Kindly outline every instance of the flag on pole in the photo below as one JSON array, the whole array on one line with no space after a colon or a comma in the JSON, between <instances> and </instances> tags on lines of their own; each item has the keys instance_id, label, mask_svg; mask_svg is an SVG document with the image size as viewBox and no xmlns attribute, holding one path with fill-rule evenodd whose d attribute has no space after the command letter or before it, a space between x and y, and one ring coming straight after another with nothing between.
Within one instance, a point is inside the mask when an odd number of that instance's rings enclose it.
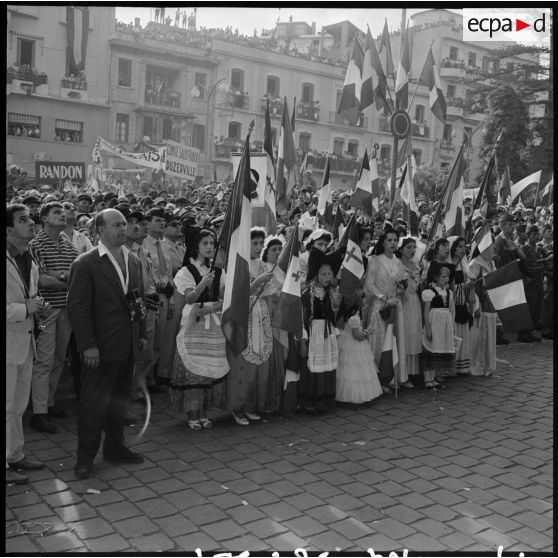
<instances>
[{"instance_id":1,"label":"flag on pole","mask_svg":"<svg viewBox=\"0 0 558 558\"><path fill-rule=\"evenodd\" d=\"M454 169L448 181L448 185L442 200L445 212L444 222L446 230L446 236L463 236L465 232L465 226L463 205L464 193L464 174L466 163L464 156L464 143L462 145L454 165Z\"/></svg>"},{"instance_id":2,"label":"flag on pole","mask_svg":"<svg viewBox=\"0 0 558 558\"><path fill-rule=\"evenodd\" d=\"M332 188L330 180L330 157L327 155L321 189L319 191L319 195L317 207L317 211L318 223L325 229L332 232L334 219L332 209Z\"/></svg>"},{"instance_id":3,"label":"flag on pole","mask_svg":"<svg viewBox=\"0 0 558 558\"><path fill-rule=\"evenodd\" d=\"M386 96L387 94L387 81L376 45L368 27L366 42L366 48L370 53L370 61L372 69L372 75L371 82L376 84L373 90L376 110L379 111L388 105ZM367 70L364 74L367 75Z\"/></svg>"},{"instance_id":4,"label":"flag on pole","mask_svg":"<svg viewBox=\"0 0 558 558\"><path fill-rule=\"evenodd\" d=\"M414 180L416 165L413 154L407 157L406 177L401 190L401 198L408 212L408 222L411 235L418 236L419 220L418 216L419 214L416 202L414 188Z\"/></svg>"},{"instance_id":5,"label":"flag on pole","mask_svg":"<svg viewBox=\"0 0 558 558\"><path fill-rule=\"evenodd\" d=\"M250 163L249 136L247 136L231 199L229 204L232 208L230 213L229 236L223 240L228 249L227 271L224 294L222 318L222 329L228 344L234 355L238 356L248 345L248 329L250 294L250 274L249 270L250 250L251 204L252 189L250 173Z\"/></svg>"},{"instance_id":6,"label":"flag on pole","mask_svg":"<svg viewBox=\"0 0 558 558\"><path fill-rule=\"evenodd\" d=\"M293 134L295 130L296 110L296 97L294 97L292 114L291 117L291 127Z\"/></svg>"},{"instance_id":7,"label":"flag on pole","mask_svg":"<svg viewBox=\"0 0 558 558\"><path fill-rule=\"evenodd\" d=\"M287 264L285 276L278 302L276 310L273 317L272 326L289 332L293 334L298 338L302 338L302 326L301 281L299 255L298 224L291 234L280 256L283 256L282 262Z\"/></svg>"},{"instance_id":8,"label":"flag on pole","mask_svg":"<svg viewBox=\"0 0 558 558\"><path fill-rule=\"evenodd\" d=\"M304 177L305 172L306 173L308 162L308 152L309 150L307 149L304 155L302 162L300 166L300 173L301 177Z\"/></svg>"},{"instance_id":9,"label":"flag on pole","mask_svg":"<svg viewBox=\"0 0 558 558\"><path fill-rule=\"evenodd\" d=\"M509 204L510 200L509 199L511 195L511 183L509 170L509 166L506 165L500 181L498 192L498 204Z\"/></svg>"},{"instance_id":10,"label":"flag on pole","mask_svg":"<svg viewBox=\"0 0 558 558\"><path fill-rule=\"evenodd\" d=\"M541 194L541 199L540 197L541 204L551 205L553 201L553 174L550 180L545 187Z\"/></svg>"},{"instance_id":11,"label":"flag on pole","mask_svg":"<svg viewBox=\"0 0 558 558\"><path fill-rule=\"evenodd\" d=\"M446 104L444 96L438 68L432 52L432 48L430 48L421 74L420 79L429 89L430 101L430 107L435 117L439 119L441 122L445 122L446 118Z\"/></svg>"},{"instance_id":12,"label":"flag on pole","mask_svg":"<svg viewBox=\"0 0 558 558\"><path fill-rule=\"evenodd\" d=\"M339 240L343 236L344 228L344 223L343 214L341 209L339 205L337 205L337 209L334 215L333 225L332 228L333 240Z\"/></svg>"},{"instance_id":13,"label":"flag on pole","mask_svg":"<svg viewBox=\"0 0 558 558\"><path fill-rule=\"evenodd\" d=\"M360 105L362 82L363 52L358 42L356 37L354 37L353 50L352 56L349 63L339 103L336 111L353 126L357 124L361 115L361 103Z\"/></svg>"},{"instance_id":14,"label":"flag on pole","mask_svg":"<svg viewBox=\"0 0 558 558\"><path fill-rule=\"evenodd\" d=\"M269 108L269 101L268 99L265 111L264 136L263 151L266 155L266 165L264 195L264 203L263 207L252 207L252 224L265 227L268 232L274 234L276 229L276 210L275 187L275 173L273 157L273 149Z\"/></svg>"},{"instance_id":15,"label":"flag on pole","mask_svg":"<svg viewBox=\"0 0 558 558\"><path fill-rule=\"evenodd\" d=\"M386 18L379 46L379 52L380 54L385 51L385 62L384 67L386 76L391 75L394 71L393 59L387 22L387 18Z\"/></svg>"},{"instance_id":16,"label":"flag on pole","mask_svg":"<svg viewBox=\"0 0 558 558\"><path fill-rule=\"evenodd\" d=\"M538 187L540 180L542 171L540 170L524 178L511 186L511 204L515 201L518 196L528 188L534 186Z\"/></svg>"},{"instance_id":17,"label":"flag on pole","mask_svg":"<svg viewBox=\"0 0 558 558\"><path fill-rule=\"evenodd\" d=\"M478 256L483 254L493 243L493 238L491 230L489 221L485 221L485 222L479 229L476 234L471 243L469 259L469 263Z\"/></svg>"},{"instance_id":18,"label":"flag on pole","mask_svg":"<svg viewBox=\"0 0 558 558\"><path fill-rule=\"evenodd\" d=\"M408 107L408 75L410 72L410 57L408 37L408 29L405 29L401 35L401 42L399 66L397 72L396 84L395 88L396 96L396 108L406 110Z\"/></svg>"},{"instance_id":19,"label":"flag on pole","mask_svg":"<svg viewBox=\"0 0 558 558\"><path fill-rule=\"evenodd\" d=\"M360 247L357 223L354 214L350 220L347 227L347 243L345 255L342 265L339 286L339 292L344 296L350 297L354 295L355 291L359 286L361 280L364 273L364 264Z\"/></svg>"},{"instance_id":20,"label":"flag on pole","mask_svg":"<svg viewBox=\"0 0 558 558\"><path fill-rule=\"evenodd\" d=\"M278 213L283 213L288 210L287 199L291 188L289 186L289 173L294 170L296 163L296 152L291 127L286 96L284 100L281 126L278 143L278 156L276 174L276 190L277 194L276 201L276 209Z\"/></svg>"},{"instance_id":21,"label":"flag on pole","mask_svg":"<svg viewBox=\"0 0 558 558\"><path fill-rule=\"evenodd\" d=\"M489 298L506 330L510 332L529 330L533 328L532 318L527 304L521 271L519 267L518 259L503 266L495 271L484 277L484 286L487 292Z\"/></svg>"},{"instance_id":22,"label":"flag on pole","mask_svg":"<svg viewBox=\"0 0 558 558\"><path fill-rule=\"evenodd\" d=\"M393 308L386 323L386 328L382 350L378 367L378 374L379 378L384 380L386 384L389 380L393 378L395 373L398 362L398 357L397 342L393 328L395 316L395 311Z\"/></svg>"},{"instance_id":23,"label":"flag on pole","mask_svg":"<svg viewBox=\"0 0 558 558\"><path fill-rule=\"evenodd\" d=\"M365 150L354 192L351 197L351 204L354 208L359 209L370 217L374 214L372 203L373 199L372 177L371 174L370 163L368 157L367 150ZM378 180L377 173L375 179Z\"/></svg>"},{"instance_id":24,"label":"flag on pole","mask_svg":"<svg viewBox=\"0 0 558 558\"><path fill-rule=\"evenodd\" d=\"M372 66L371 37L369 41L368 35L367 35L363 57L362 72L362 82L360 100L360 107L361 111L369 106L374 104L374 82L373 77L374 71Z\"/></svg>"}]
</instances>

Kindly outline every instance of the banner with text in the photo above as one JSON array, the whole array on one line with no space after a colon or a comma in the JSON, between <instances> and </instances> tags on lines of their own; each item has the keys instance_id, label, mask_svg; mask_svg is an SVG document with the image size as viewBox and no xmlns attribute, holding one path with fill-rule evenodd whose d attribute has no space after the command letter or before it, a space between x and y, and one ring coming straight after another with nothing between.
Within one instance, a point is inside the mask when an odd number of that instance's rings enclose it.
<instances>
[{"instance_id":1,"label":"banner with text","mask_svg":"<svg viewBox=\"0 0 558 558\"><path fill-rule=\"evenodd\" d=\"M192 181L195 179L197 172L197 166L199 158L200 150L180 143L168 140L166 148L166 158L164 167L164 171L166 175Z\"/></svg>"},{"instance_id":2,"label":"banner with text","mask_svg":"<svg viewBox=\"0 0 558 558\"><path fill-rule=\"evenodd\" d=\"M79 182L86 182L85 163L79 162L65 162L43 161L35 161L35 178L46 183L59 183L60 180L65 181L67 180Z\"/></svg>"},{"instance_id":3,"label":"banner with text","mask_svg":"<svg viewBox=\"0 0 558 558\"><path fill-rule=\"evenodd\" d=\"M164 167L166 157L167 145L154 150L145 152L126 152L120 148L113 145L101 138L98 138L93 154L93 161L96 161L96 153L103 151L139 165L151 168L157 170L162 170Z\"/></svg>"}]
</instances>

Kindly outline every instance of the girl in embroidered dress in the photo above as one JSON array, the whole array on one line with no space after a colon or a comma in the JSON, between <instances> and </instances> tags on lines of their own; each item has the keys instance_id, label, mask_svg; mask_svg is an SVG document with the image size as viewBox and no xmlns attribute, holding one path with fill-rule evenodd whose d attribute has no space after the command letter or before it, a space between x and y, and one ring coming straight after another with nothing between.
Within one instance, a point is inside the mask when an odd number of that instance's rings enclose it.
<instances>
[{"instance_id":1,"label":"girl in embroidered dress","mask_svg":"<svg viewBox=\"0 0 558 558\"><path fill-rule=\"evenodd\" d=\"M473 376L489 376L496 368L496 331L497 315L484 287L482 278L496 270L496 266L494 262L494 249L492 244L488 249L473 259L468 266L469 277L475 281L476 292L480 304L480 308L475 308L474 317L474 324L471 330L471 354L470 371Z\"/></svg>"},{"instance_id":2,"label":"girl in embroidered dress","mask_svg":"<svg viewBox=\"0 0 558 558\"><path fill-rule=\"evenodd\" d=\"M422 357L425 387L430 388L435 388L441 385L437 378L443 376L454 367L455 355L454 328L453 324L455 311L454 307L453 294L449 288L450 271L448 267L440 266L435 269L432 284L422 291L422 299L425 304L424 310L423 349Z\"/></svg>"},{"instance_id":3,"label":"girl in embroidered dress","mask_svg":"<svg viewBox=\"0 0 558 558\"><path fill-rule=\"evenodd\" d=\"M406 237L401 240L399 249L396 254L399 258L406 272L406 278L405 289L402 295L402 302L406 356L406 362L407 372L409 376L418 376L420 373L420 357L422 350L422 316L421 305L418 293L421 271L420 265L414 261L416 246L416 240L411 237Z\"/></svg>"},{"instance_id":4,"label":"girl in embroidered dress","mask_svg":"<svg viewBox=\"0 0 558 558\"><path fill-rule=\"evenodd\" d=\"M338 346L336 337L337 333L334 323L334 313L332 300L333 292L331 283L338 270L330 261L327 255L316 248L312 248L310 252L307 278L308 286L301 296L303 312L304 339L300 344L300 354L301 358L300 367L299 396L300 404L309 414L321 413L334 408L336 383L336 371L338 364Z\"/></svg>"},{"instance_id":5,"label":"girl in embroidered dress","mask_svg":"<svg viewBox=\"0 0 558 558\"><path fill-rule=\"evenodd\" d=\"M345 298L342 303L341 310L345 326L338 339L339 351L339 363L336 378L336 400L340 402L358 404L366 403L382 395L383 391L378 378L378 371L374 363L373 355L368 340L369 332L362 328L360 312L362 304L361 290L357 292L354 302Z\"/></svg>"},{"instance_id":6,"label":"girl in embroidered dress","mask_svg":"<svg viewBox=\"0 0 558 558\"><path fill-rule=\"evenodd\" d=\"M260 256L263 248L265 236L265 230L259 227L253 227L251 231L251 243L249 269L250 273L250 306L252 310L249 316L248 329L248 346L240 355L235 356L227 346L227 355L230 366L230 372L227 378L227 406L237 424L245 426L249 425L249 420L256 421L261 419L261 415L265 412L269 374L270 359L273 343L273 339L270 316L268 306L265 300L261 295L267 284L272 278L273 273L265 271Z\"/></svg>"},{"instance_id":7,"label":"girl in embroidered dress","mask_svg":"<svg viewBox=\"0 0 558 558\"><path fill-rule=\"evenodd\" d=\"M456 360L455 367L457 374L470 375L470 359L471 355L470 334L470 328L473 323L473 310L476 298L474 290L470 285L466 284L468 280L468 270L467 259L465 255L466 247L466 240L462 237L450 237L450 255L452 263L456 266L455 273L455 285L454 289L455 301L455 321L454 325L456 337L461 338L461 343L456 354Z\"/></svg>"},{"instance_id":8,"label":"girl in embroidered dress","mask_svg":"<svg viewBox=\"0 0 558 558\"><path fill-rule=\"evenodd\" d=\"M193 430L212 427L211 421L206 417L206 411L212 407L224 407L225 386L224 377L230 369L226 356L226 341L221 328L220 317L225 281L225 273L218 267L211 268L210 258L214 255L215 237L210 230L200 230L188 250L190 256L174 278L178 309L183 305L180 330L176 338L177 344L169 392L169 408L176 411L186 411L188 415L188 427Z\"/></svg>"},{"instance_id":9,"label":"girl in embroidered dress","mask_svg":"<svg viewBox=\"0 0 558 558\"><path fill-rule=\"evenodd\" d=\"M406 354L404 319L401 297L404 290L403 283L407 274L401 262L394 255L398 242L398 233L392 228L385 228L377 242L370 257L364 283L364 291L366 298L367 315L365 320L365 324L370 332L370 343L376 366L378 367L383 349L386 332L386 321L382 318L381 311L390 306L395 308L395 323L394 328L398 354L402 355ZM400 357L397 367L399 385L408 388L414 387L408 379L406 359ZM380 381L386 394L390 391L387 385L390 379L385 380L380 377Z\"/></svg>"}]
</instances>

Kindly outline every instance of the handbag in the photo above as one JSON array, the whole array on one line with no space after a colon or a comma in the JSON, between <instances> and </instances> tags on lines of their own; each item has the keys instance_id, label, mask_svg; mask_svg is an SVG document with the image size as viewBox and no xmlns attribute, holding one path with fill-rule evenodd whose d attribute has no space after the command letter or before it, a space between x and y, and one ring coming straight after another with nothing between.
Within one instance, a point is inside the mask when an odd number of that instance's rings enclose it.
<instances>
[{"instance_id":1,"label":"handbag","mask_svg":"<svg viewBox=\"0 0 558 558\"><path fill-rule=\"evenodd\" d=\"M393 308L392 306L388 306L386 301L384 301L384 306L380 309L379 313L382 319L387 322L391 319Z\"/></svg>"}]
</instances>

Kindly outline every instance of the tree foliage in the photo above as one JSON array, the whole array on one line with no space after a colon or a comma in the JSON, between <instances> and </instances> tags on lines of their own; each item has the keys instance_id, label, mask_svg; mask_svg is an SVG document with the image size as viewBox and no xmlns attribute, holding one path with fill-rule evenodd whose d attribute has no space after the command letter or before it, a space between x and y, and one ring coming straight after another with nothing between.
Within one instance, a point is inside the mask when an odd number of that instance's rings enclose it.
<instances>
[{"instance_id":1,"label":"tree foliage","mask_svg":"<svg viewBox=\"0 0 558 558\"><path fill-rule=\"evenodd\" d=\"M525 176L528 170L525 159L526 148L531 136L531 131L529 127L529 115L525 103L511 85L502 85L488 95L489 112L486 121L486 129L480 151L481 156L488 158L492 153L497 139L502 131L502 136L496 150L497 166L498 175L500 176L507 165L510 170L511 180L515 182Z\"/></svg>"}]
</instances>

